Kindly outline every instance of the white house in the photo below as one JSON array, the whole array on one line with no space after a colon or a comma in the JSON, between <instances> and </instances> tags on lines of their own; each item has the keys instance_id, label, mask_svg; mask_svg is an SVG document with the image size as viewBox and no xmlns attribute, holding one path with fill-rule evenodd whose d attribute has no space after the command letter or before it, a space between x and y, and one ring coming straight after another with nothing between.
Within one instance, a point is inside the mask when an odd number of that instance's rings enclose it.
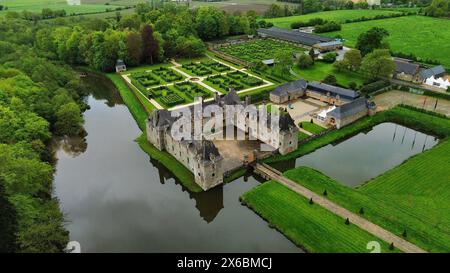
<instances>
[{"instance_id":1,"label":"white house","mask_svg":"<svg viewBox=\"0 0 450 273\"><path fill-rule=\"evenodd\" d=\"M441 88L446 89L450 87L450 81L441 77L437 78L434 78L434 76L429 77L431 78L426 79L424 83L431 86L435 86Z\"/></svg>"},{"instance_id":2,"label":"white house","mask_svg":"<svg viewBox=\"0 0 450 273\"><path fill-rule=\"evenodd\" d=\"M445 76L445 68L441 65L433 67L432 68L424 69L419 73L420 78L424 84L441 88L446 89L450 86L450 84L449 80L444 78Z\"/></svg>"}]
</instances>

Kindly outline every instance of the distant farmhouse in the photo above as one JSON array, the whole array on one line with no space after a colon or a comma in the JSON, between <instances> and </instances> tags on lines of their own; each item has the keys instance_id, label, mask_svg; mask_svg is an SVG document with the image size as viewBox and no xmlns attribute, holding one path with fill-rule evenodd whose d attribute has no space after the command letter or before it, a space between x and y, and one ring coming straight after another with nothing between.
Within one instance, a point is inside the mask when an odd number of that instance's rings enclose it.
<instances>
[{"instance_id":1,"label":"distant farmhouse","mask_svg":"<svg viewBox=\"0 0 450 273\"><path fill-rule=\"evenodd\" d=\"M223 131L211 132L208 136L209 141L205 138L201 140L176 140L172 137L171 128L177 118L171 116L171 112L167 110L163 109L153 111L150 115L146 123L148 141L158 149L167 151L194 174L195 181L203 190L207 190L222 183L225 174L235 168L243 165L244 161L232 164L226 163L231 160L225 156L220 154L219 150L214 143L214 136L217 134L223 134ZM272 132L271 122L267 122L267 134L261 139L258 132L253 132L248 126L249 117L247 116L245 122L240 122L234 118L231 120L225 118L223 122L224 126L231 123L236 128L246 133L252 135L279 152L281 154L286 154L297 149L298 145L298 134L299 130L290 116L287 112L283 112L280 118L276 132ZM214 100L202 103L203 107L210 105L215 105L221 107L228 105L241 105L246 106L250 104L250 97L247 97L245 103L241 101L235 90L231 90L228 94L222 96L215 94ZM196 115L194 106L189 106L194 115ZM202 120L205 123L209 120Z\"/></svg>"},{"instance_id":2,"label":"distant farmhouse","mask_svg":"<svg viewBox=\"0 0 450 273\"><path fill-rule=\"evenodd\" d=\"M310 33L303 32L296 30L291 30L283 29L275 27L272 27L267 29L263 28L257 30L259 36L265 38L266 37L285 41L303 45L309 47L315 48L322 52L333 51L333 50L342 49L343 45L341 40L322 36Z\"/></svg>"},{"instance_id":3,"label":"distant farmhouse","mask_svg":"<svg viewBox=\"0 0 450 273\"><path fill-rule=\"evenodd\" d=\"M402 80L407 81L418 83L422 83L427 85L441 88L446 89L450 86L449 77L446 77L446 73L445 68L441 65L429 68L423 68L419 65L412 62L411 60L399 58L393 58L396 66L395 74L395 78Z\"/></svg>"},{"instance_id":4,"label":"distant farmhouse","mask_svg":"<svg viewBox=\"0 0 450 273\"><path fill-rule=\"evenodd\" d=\"M368 2L366 3L370 6L380 6L381 2L381 0L353 0L351 1L355 3Z\"/></svg>"}]
</instances>

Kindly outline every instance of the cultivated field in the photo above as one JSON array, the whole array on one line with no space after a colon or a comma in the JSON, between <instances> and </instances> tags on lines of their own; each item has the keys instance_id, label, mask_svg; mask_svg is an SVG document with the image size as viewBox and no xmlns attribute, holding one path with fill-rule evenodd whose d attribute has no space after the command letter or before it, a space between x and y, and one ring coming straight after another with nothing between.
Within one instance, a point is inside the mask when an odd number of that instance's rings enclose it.
<instances>
[{"instance_id":1,"label":"cultivated field","mask_svg":"<svg viewBox=\"0 0 450 273\"><path fill-rule=\"evenodd\" d=\"M108 10L114 10L115 8L127 5L126 3L132 1L118 1L96 0L82 0L80 5L69 5L68 3L72 2L72 0L1 0L0 5L8 6L8 11L14 11L19 12L24 11L37 12L41 12L43 8L48 8L54 10L60 10L65 9L67 14L93 13L104 12ZM6 13L6 11L1 11L0 14ZM110 3L107 6L106 3Z\"/></svg>"},{"instance_id":2,"label":"cultivated field","mask_svg":"<svg viewBox=\"0 0 450 273\"><path fill-rule=\"evenodd\" d=\"M265 39L263 40L258 40L237 44L221 47L219 50L224 53L246 61L251 62L257 62L263 60L271 59L275 58L276 54L280 52L285 52L296 53L306 51L302 48L289 43L282 42L270 39Z\"/></svg>"},{"instance_id":3,"label":"cultivated field","mask_svg":"<svg viewBox=\"0 0 450 273\"><path fill-rule=\"evenodd\" d=\"M369 18L374 17L378 15L386 15L399 13L401 12L389 10L337 10L335 11L328 11L312 13L304 15L284 17L268 19L265 20L268 22L272 22L276 27L285 28L291 28L291 23L300 21L305 22L313 18L321 18L326 20L339 22L344 23L346 19L355 19L363 17Z\"/></svg>"},{"instance_id":4,"label":"cultivated field","mask_svg":"<svg viewBox=\"0 0 450 273\"><path fill-rule=\"evenodd\" d=\"M447 67L450 67L450 39L450 20L421 16L406 16L402 17L353 23L342 25L342 30L337 32L332 32L323 34L332 37L340 34L345 40L345 45L354 46L360 33L364 32L373 27L381 27L386 29L391 35L386 38L394 52L412 53L418 57L426 59L432 59L437 60Z\"/></svg>"}]
</instances>

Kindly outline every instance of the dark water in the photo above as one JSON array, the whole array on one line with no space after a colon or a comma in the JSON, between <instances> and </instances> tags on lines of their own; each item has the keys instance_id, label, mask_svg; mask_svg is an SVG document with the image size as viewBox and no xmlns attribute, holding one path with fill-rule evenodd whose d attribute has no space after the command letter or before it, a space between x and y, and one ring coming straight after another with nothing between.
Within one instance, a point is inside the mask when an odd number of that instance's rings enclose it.
<instances>
[{"instance_id":1,"label":"dark water","mask_svg":"<svg viewBox=\"0 0 450 273\"><path fill-rule=\"evenodd\" d=\"M276 164L275 167L283 171L300 166L307 166L318 170L346 185L353 187L357 186L387 171L400 164L410 157L434 146L439 141L435 137L392 123L382 123L365 132L360 133L347 139L343 140L338 143L328 145L302 157L280 164Z\"/></svg>"},{"instance_id":2,"label":"dark water","mask_svg":"<svg viewBox=\"0 0 450 273\"><path fill-rule=\"evenodd\" d=\"M110 84L101 79L88 79L92 87L92 95L87 99L91 109L85 113L85 128L88 134L86 138L74 138L61 141L57 150L58 161L55 182L55 194L59 199L68 221L67 228L70 232L70 239L80 242L82 252L229 252L301 252L298 248L280 233L268 227L267 223L248 208L240 204L238 196L261 183L252 177L242 178L207 192L192 194L185 190L166 169L150 159L133 140L141 134L131 115L118 94Z\"/></svg>"}]
</instances>

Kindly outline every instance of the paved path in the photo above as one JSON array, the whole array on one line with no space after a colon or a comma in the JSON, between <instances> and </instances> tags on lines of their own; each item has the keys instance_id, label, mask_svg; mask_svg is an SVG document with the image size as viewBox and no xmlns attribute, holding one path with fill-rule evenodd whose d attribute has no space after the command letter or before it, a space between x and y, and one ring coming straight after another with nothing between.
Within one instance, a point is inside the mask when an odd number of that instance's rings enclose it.
<instances>
[{"instance_id":1,"label":"paved path","mask_svg":"<svg viewBox=\"0 0 450 273\"><path fill-rule=\"evenodd\" d=\"M326 198L320 195L315 193L308 189L283 176L280 172L265 164L258 164L256 166L255 171L269 177L294 191L308 199L312 198L314 202L344 219L348 218L351 223L368 232L389 243L393 243L395 247L407 253L425 253L426 251L407 241L395 235L379 226L340 206L332 202Z\"/></svg>"}]
</instances>

